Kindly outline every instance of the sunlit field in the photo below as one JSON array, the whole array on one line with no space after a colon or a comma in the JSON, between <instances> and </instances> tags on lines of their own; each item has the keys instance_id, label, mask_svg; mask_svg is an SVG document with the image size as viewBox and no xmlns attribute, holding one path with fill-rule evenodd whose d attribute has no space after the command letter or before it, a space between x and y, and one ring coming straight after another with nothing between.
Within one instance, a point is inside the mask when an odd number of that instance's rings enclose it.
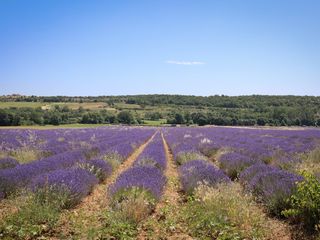
<instances>
[{"instance_id":1,"label":"sunlit field","mask_svg":"<svg viewBox=\"0 0 320 240\"><path fill-rule=\"evenodd\" d=\"M7 239L317 239L320 216L320 182L320 130L313 128L277 129L253 128L203 127L155 127L105 126L84 128L80 126L74 128L33 129L29 128L0 128L0 239Z\"/></svg>"}]
</instances>

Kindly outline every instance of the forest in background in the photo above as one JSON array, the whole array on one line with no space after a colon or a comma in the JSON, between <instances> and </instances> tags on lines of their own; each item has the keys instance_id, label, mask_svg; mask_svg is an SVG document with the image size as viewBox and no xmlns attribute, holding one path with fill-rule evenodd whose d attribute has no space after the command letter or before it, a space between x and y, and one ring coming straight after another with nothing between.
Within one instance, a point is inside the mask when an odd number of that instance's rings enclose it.
<instances>
[{"instance_id":1,"label":"forest in background","mask_svg":"<svg viewBox=\"0 0 320 240\"><path fill-rule=\"evenodd\" d=\"M143 124L158 125L162 124L209 125L242 126L264 125L275 126L320 126L320 97L312 96L273 96L265 95L233 96L217 95L205 97L201 96L175 95L137 95L84 97L56 96L25 96L16 94L14 95L0 96L0 126L38 125L53 125L83 123L94 124Z\"/></svg>"}]
</instances>

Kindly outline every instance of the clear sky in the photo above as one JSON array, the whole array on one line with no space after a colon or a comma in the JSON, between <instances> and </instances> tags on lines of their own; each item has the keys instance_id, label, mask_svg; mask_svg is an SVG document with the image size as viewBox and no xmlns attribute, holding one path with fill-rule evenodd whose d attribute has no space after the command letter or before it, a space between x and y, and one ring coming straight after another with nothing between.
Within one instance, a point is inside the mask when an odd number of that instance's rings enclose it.
<instances>
[{"instance_id":1,"label":"clear sky","mask_svg":"<svg viewBox=\"0 0 320 240\"><path fill-rule=\"evenodd\" d=\"M19 93L29 95L98 95L151 94L155 93L205 95L223 94L228 95L271 94L320 95L320 0L160 0L84 0L0 0L0 94Z\"/></svg>"}]
</instances>

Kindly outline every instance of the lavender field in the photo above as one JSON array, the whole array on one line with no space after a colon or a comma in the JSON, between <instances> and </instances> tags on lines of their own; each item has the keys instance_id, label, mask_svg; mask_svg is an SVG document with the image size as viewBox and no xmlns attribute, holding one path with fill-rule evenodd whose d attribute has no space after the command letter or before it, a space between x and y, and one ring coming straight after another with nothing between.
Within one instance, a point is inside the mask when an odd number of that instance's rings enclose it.
<instances>
[{"instance_id":1,"label":"lavender field","mask_svg":"<svg viewBox=\"0 0 320 240\"><path fill-rule=\"evenodd\" d=\"M73 128L40 130L34 129L0 129L0 239L317 239L320 225L320 132L317 128L286 130L282 129L210 127L143 127L112 126L106 127L71 129Z\"/></svg>"}]
</instances>

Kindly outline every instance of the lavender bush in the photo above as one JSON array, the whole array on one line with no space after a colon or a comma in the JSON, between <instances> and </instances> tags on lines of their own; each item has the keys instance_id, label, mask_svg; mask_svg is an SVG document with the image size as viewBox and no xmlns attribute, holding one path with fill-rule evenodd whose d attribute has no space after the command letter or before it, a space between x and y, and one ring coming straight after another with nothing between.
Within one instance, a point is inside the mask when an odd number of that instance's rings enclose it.
<instances>
[{"instance_id":1,"label":"lavender bush","mask_svg":"<svg viewBox=\"0 0 320 240\"><path fill-rule=\"evenodd\" d=\"M201 184L205 184L210 186L214 186L219 183L224 182L230 182L230 179L220 170L216 168L212 165L203 160L193 160L186 163L179 168L180 179L182 184L183 189L187 194L192 194L195 188Z\"/></svg>"},{"instance_id":2,"label":"lavender bush","mask_svg":"<svg viewBox=\"0 0 320 240\"><path fill-rule=\"evenodd\" d=\"M109 189L109 193L112 195L121 194L122 191L128 190L132 188L141 188L150 192L155 199L159 199L161 197L164 186L166 182L166 178L165 177L160 170L154 167L150 166L137 166L131 168L124 172L118 177L116 181Z\"/></svg>"},{"instance_id":3,"label":"lavender bush","mask_svg":"<svg viewBox=\"0 0 320 240\"><path fill-rule=\"evenodd\" d=\"M286 171L282 170L275 169L275 170L261 172L254 176L248 184L247 187L253 194L257 196L259 200L265 204L270 212L270 213L281 216L281 211L290 207L287 199L293 194L296 189L296 183L303 180L302 177Z\"/></svg>"},{"instance_id":4,"label":"lavender bush","mask_svg":"<svg viewBox=\"0 0 320 240\"><path fill-rule=\"evenodd\" d=\"M4 158L0 159L0 170L2 169L13 168L17 166L18 164L19 166L19 162L15 159L8 157L6 158Z\"/></svg>"},{"instance_id":5,"label":"lavender bush","mask_svg":"<svg viewBox=\"0 0 320 240\"><path fill-rule=\"evenodd\" d=\"M101 182L111 175L112 171L112 167L110 163L106 161L99 159L95 159L91 160L88 160L81 162L78 163L76 167L84 169L96 176L99 181Z\"/></svg>"},{"instance_id":6,"label":"lavender bush","mask_svg":"<svg viewBox=\"0 0 320 240\"><path fill-rule=\"evenodd\" d=\"M97 178L86 170L77 168L78 169L71 169L57 170L49 173L43 174L33 179L29 186L29 187L33 192L40 193L53 192L59 195L66 195L67 199L63 207L68 208L72 207L76 205L80 202L82 198L88 195L91 191L94 185L98 183Z\"/></svg>"},{"instance_id":7,"label":"lavender bush","mask_svg":"<svg viewBox=\"0 0 320 240\"><path fill-rule=\"evenodd\" d=\"M220 157L219 162L220 169L221 169L232 179L233 179L237 178L240 172L241 172L248 167L255 164L257 161L252 158L249 157L236 152L230 152L225 154Z\"/></svg>"},{"instance_id":8,"label":"lavender bush","mask_svg":"<svg viewBox=\"0 0 320 240\"><path fill-rule=\"evenodd\" d=\"M5 169L0 172L0 191L3 191L7 195L18 190L19 189L24 187L35 177L39 175L60 169L64 169L73 166L84 158L82 151L74 151L70 152L66 152L59 154L43 159L25 164L18 165L14 168Z\"/></svg>"},{"instance_id":9,"label":"lavender bush","mask_svg":"<svg viewBox=\"0 0 320 240\"><path fill-rule=\"evenodd\" d=\"M249 167L240 173L239 178L240 183L244 185L246 185L251 182L252 179L257 175L264 172L269 172L275 170L279 169L278 168L262 163L258 163Z\"/></svg>"}]
</instances>

